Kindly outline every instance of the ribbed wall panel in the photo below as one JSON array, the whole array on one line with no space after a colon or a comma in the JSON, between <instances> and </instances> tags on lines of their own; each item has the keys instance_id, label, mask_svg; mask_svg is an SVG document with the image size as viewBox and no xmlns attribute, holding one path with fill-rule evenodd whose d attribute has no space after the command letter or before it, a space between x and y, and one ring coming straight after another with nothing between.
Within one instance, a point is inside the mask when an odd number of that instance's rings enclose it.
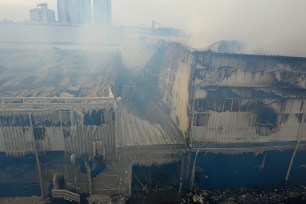
<instances>
[{"instance_id":1,"label":"ribbed wall panel","mask_svg":"<svg viewBox=\"0 0 306 204\"><path fill-rule=\"evenodd\" d=\"M3 130L4 129L0 128L0 152L5 152L6 147L5 144L5 140Z\"/></svg>"},{"instance_id":2,"label":"ribbed wall panel","mask_svg":"<svg viewBox=\"0 0 306 204\"><path fill-rule=\"evenodd\" d=\"M165 130L160 124L153 123L142 119L136 115L132 112L128 111L124 106L118 112L118 134L116 138L116 145L119 147L123 147L141 145L153 145L176 144L183 144L184 142L177 132L177 134L172 132L168 129Z\"/></svg>"},{"instance_id":3,"label":"ribbed wall panel","mask_svg":"<svg viewBox=\"0 0 306 204\"><path fill-rule=\"evenodd\" d=\"M1 149L2 152L8 152L6 153L13 152L32 152L34 151L33 144L34 139L33 134L31 129L27 127L0 127Z\"/></svg>"},{"instance_id":4,"label":"ribbed wall panel","mask_svg":"<svg viewBox=\"0 0 306 204\"><path fill-rule=\"evenodd\" d=\"M0 127L0 152L5 152L9 154L23 154L29 152L34 152L36 146L38 151L64 151L77 154L88 154L92 155L93 151L93 142L102 142L103 146L107 149L113 148L113 138L115 135L115 129L114 122L111 116L112 110L99 112L99 110L86 110L87 118L87 123L96 123L94 124L86 125L84 118L84 110L64 110L50 111L43 110L39 111L5 111L0 112L0 117L2 117ZM102 117L105 120L102 122ZM101 123L99 116L100 113Z\"/></svg>"},{"instance_id":5,"label":"ribbed wall panel","mask_svg":"<svg viewBox=\"0 0 306 204\"><path fill-rule=\"evenodd\" d=\"M53 151L61 151L65 150L64 136L63 132L63 128L47 127L46 129L45 127L46 133L46 137L45 141L48 142L49 146L49 149Z\"/></svg>"},{"instance_id":6,"label":"ribbed wall panel","mask_svg":"<svg viewBox=\"0 0 306 204\"><path fill-rule=\"evenodd\" d=\"M250 118L252 115L252 113L244 112L210 112L209 117L208 126L192 126L192 141L197 143L198 142L238 143L259 142L286 141L296 141L298 137L301 139L306 139L305 134L306 128L306 124L303 120L301 124L295 114L291 114L287 117L286 121L280 121L280 124L276 128L275 132L268 136L264 136L257 133L255 124L250 125Z\"/></svg>"},{"instance_id":7,"label":"ribbed wall panel","mask_svg":"<svg viewBox=\"0 0 306 204\"><path fill-rule=\"evenodd\" d=\"M275 81L276 80L272 77L274 76L268 72L263 73L263 74L259 72L253 73L251 71L247 70L234 70L229 77L223 78L221 82L220 79L220 74L216 74L212 76L207 80L205 80L202 84L202 85L211 86L215 85L218 86L222 86L243 87L266 87L270 86L271 82ZM201 80L195 80L196 84Z\"/></svg>"}]
</instances>

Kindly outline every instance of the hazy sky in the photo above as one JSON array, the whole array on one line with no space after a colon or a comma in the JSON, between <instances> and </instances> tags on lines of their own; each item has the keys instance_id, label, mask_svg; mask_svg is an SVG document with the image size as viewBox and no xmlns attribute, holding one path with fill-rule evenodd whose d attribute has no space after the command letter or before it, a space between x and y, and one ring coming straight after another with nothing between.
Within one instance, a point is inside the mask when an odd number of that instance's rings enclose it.
<instances>
[{"instance_id":1,"label":"hazy sky","mask_svg":"<svg viewBox=\"0 0 306 204\"><path fill-rule=\"evenodd\" d=\"M268 53L298 55L306 56L306 0L113 0L113 23L117 25L150 26L152 20L156 20L158 26L164 27L171 26L185 29L190 33L194 35L193 45L199 48L204 47L213 42L219 40L240 40L245 42L250 48ZM56 9L56 0L0 0L0 19L6 18L21 21L29 18L28 10L37 4L43 2L48 2L51 9Z\"/></svg>"}]
</instances>

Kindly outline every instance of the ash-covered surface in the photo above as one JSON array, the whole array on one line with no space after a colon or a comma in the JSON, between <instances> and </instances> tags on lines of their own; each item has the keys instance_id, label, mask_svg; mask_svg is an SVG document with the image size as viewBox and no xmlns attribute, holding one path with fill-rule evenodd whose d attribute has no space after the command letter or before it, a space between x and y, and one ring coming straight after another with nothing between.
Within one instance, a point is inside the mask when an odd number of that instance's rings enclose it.
<instances>
[{"instance_id":1,"label":"ash-covered surface","mask_svg":"<svg viewBox=\"0 0 306 204\"><path fill-rule=\"evenodd\" d=\"M140 192L137 193L131 196L126 202L126 204L160 204L180 203L180 197L178 193L178 191L170 190L163 190L159 191L151 191L150 193Z\"/></svg>"},{"instance_id":2,"label":"ash-covered surface","mask_svg":"<svg viewBox=\"0 0 306 204\"><path fill-rule=\"evenodd\" d=\"M247 187L233 188L204 190L200 190L195 192L191 192L184 195L181 199L179 203L199 203L203 204L214 203L224 203L231 204L250 203L254 204L263 203L263 204L270 203L306 203L306 184L302 185L278 186L267 186Z\"/></svg>"},{"instance_id":3,"label":"ash-covered surface","mask_svg":"<svg viewBox=\"0 0 306 204\"><path fill-rule=\"evenodd\" d=\"M20 197L4 198L0 198L0 203L3 204L41 204L46 203L41 198L37 196L32 196L34 197Z\"/></svg>"},{"instance_id":4,"label":"ash-covered surface","mask_svg":"<svg viewBox=\"0 0 306 204\"><path fill-rule=\"evenodd\" d=\"M150 203L169 204L173 204L177 203L182 204L188 203L203 204L213 204L217 203L226 204L256 204L263 203L261 204L280 203L287 204L291 203L298 204L306 203L306 185L277 186L270 185L268 186L244 187L237 188L215 189L198 190L195 192L190 192L183 195L179 195L179 193L172 190L166 191L158 191L147 193L141 192L135 193L130 197L126 203Z\"/></svg>"},{"instance_id":5,"label":"ash-covered surface","mask_svg":"<svg viewBox=\"0 0 306 204\"><path fill-rule=\"evenodd\" d=\"M177 190L156 189L153 191L148 192L142 191L134 192L132 196L128 197L118 196L109 197L97 196L92 196L88 201L83 203L93 203L91 204L102 203L116 204L131 203L136 204L140 203L153 204L175 204L177 203L182 204L186 203L205 204L210 204L218 203L225 204L257 204L261 203L264 204L277 203L290 204L288 203L301 204L306 203L306 184L301 185L279 186L268 186L246 187L235 188L217 189L213 189L199 190L195 192L186 193L185 195L180 195ZM0 203L30 203L31 201L34 203L44 203L36 196L35 199L31 198L24 199L20 198L4 198L0 199ZM62 200L52 203L71 203L71 202Z\"/></svg>"},{"instance_id":6,"label":"ash-covered surface","mask_svg":"<svg viewBox=\"0 0 306 204\"><path fill-rule=\"evenodd\" d=\"M114 87L118 71L124 66L119 53L113 50L92 50L70 49L61 49L55 48L35 49L10 49L0 48L0 96L11 97L49 97L60 96L61 93L66 93L78 97L98 97L103 96L103 91L108 85Z\"/></svg>"}]
</instances>

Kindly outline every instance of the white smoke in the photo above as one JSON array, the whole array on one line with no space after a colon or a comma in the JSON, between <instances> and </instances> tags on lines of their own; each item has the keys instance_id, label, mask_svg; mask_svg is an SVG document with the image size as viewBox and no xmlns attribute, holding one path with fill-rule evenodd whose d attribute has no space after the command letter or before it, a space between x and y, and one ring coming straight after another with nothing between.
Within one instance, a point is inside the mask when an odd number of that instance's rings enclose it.
<instances>
[{"instance_id":1,"label":"white smoke","mask_svg":"<svg viewBox=\"0 0 306 204\"><path fill-rule=\"evenodd\" d=\"M194 0L113 0L113 22L116 27L121 25L130 26L150 27L153 20L155 20L158 27L171 27L185 29L192 37L189 42L190 46L201 49L206 47L217 41L226 40L236 40L244 42L248 49L248 52L253 53L302 56L306 56L306 39L304 33L306 33L306 14L303 9L306 8L306 1L300 0ZM35 7L37 3L41 3L41 0L0 0L0 19L7 18L19 20L28 19L28 9ZM50 8L56 10L56 0L45 0L49 5Z\"/></svg>"}]
</instances>

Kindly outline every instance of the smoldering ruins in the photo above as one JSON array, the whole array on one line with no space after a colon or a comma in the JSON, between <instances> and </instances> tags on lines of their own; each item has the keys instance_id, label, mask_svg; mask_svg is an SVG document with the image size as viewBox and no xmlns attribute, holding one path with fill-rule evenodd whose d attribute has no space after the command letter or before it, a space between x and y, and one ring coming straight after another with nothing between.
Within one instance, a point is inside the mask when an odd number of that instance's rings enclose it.
<instances>
[{"instance_id":1,"label":"smoldering ruins","mask_svg":"<svg viewBox=\"0 0 306 204\"><path fill-rule=\"evenodd\" d=\"M50 201L62 199L83 203L88 199L93 203L108 196L131 196L136 193L167 192L175 197L195 188L235 187L246 185L298 183L305 182L306 176L305 166L306 124L306 59L297 57L230 54L194 50L178 43L160 41L155 45L150 45L147 53L139 52L143 58L137 69L131 69L126 59L127 53L119 49L91 50L56 48L46 48L39 50L7 48L1 48L0 71L0 157L1 161L0 174L0 197L27 197L35 195Z\"/></svg>"}]
</instances>

